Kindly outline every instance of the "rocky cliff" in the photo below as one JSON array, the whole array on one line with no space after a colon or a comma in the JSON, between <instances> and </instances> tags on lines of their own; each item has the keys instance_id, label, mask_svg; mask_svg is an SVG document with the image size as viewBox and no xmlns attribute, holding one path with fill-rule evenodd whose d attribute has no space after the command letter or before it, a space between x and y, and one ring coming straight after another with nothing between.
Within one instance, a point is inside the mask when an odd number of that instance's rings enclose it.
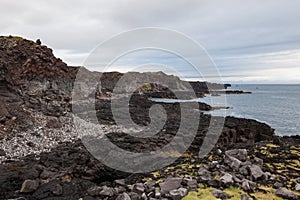
<instances>
[{"instance_id":1,"label":"rocky cliff","mask_svg":"<svg viewBox=\"0 0 300 200\"><path fill-rule=\"evenodd\" d=\"M17 37L0 37L0 175L0 198L16 198L21 196L30 199L45 199L49 198L78 199L83 196L98 196L102 198L115 199L117 195L131 189L124 185L118 190L106 186L115 186L114 181L119 178L127 177L128 183L134 183L138 175L131 175L108 168L90 155L83 145L73 123L71 94L76 76L79 68L67 66L64 62L54 56L52 50L43 45L39 41L35 42ZM157 97L166 94L166 98L173 94L171 90L184 91L189 83L182 81L177 77L167 75L163 73L130 73L126 74L127 89L120 91L126 93L134 86L129 84L132 80L143 83L143 87L138 89L131 98L129 104L130 115L137 124L144 126L150 123L149 110L155 104L159 104L164 107L168 115L165 126L152 138L137 138L129 136L122 127L116 126L110 106L111 101L110 96L116 83L123 74L116 72L103 73L93 72L80 68L85 76L79 77L79 89L83 97L90 96L85 92L87 88L95 90L97 122L100 122L100 128L108 137L113 142L124 149L137 152L145 152L159 149L170 141L174 136L180 125L181 110L179 104L158 103L148 100L151 95ZM227 117L218 145L225 145L237 143L250 144L267 140L271 141L275 134L273 129L268 125L252 120ZM186 131L187 133L192 126L198 127L196 136L188 151L196 156L207 132L211 117L198 111L202 109L209 110L211 106L198 104L200 108L187 112L187 116L192 118L195 113L199 115L200 120L199 124L190 124ZM85 107L85 102L72 102L80 108L79 117L87 119L92 111ZM191 84L196 92L207 92L207 83L195 82ZM170 90L162 86L150 83L151 81L160 80L171 85ZM101 90L92 84L100 78ZM213 84L210 86L220 89L223 85ZM136 199L139 199L142 193L138 193ZM119 109L120 114L123 109Z\"/></svg>"}]
</instances>

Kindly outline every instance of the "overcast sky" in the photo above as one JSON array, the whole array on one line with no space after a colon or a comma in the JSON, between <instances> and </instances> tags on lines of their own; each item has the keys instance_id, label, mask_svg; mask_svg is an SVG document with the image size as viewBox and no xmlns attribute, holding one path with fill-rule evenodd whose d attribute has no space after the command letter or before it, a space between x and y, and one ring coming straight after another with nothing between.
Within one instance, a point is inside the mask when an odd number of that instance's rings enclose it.
<instances>
[{"instance_id":1,"label":"overcast sky","mask_svg":"<svg viewBox=\"0 0 300 200\"><path fill-rule=\"evenodd\" d=\"M0 35L17 35L34 40L40 38L42 42L52 48L56 56L62 58L68 65L81 66L88 55L98 44L121 32L140 27L160 27L178 31L194 39L204 47L216 64L222 76L224 81L243 83L300 83L300 0L256 0L246 1L228 0L224 1L210 0L205 1L199 0L130 0L126 1L118 0L49 0L0 0ZM169 65L178 65L178 60L174 58L167 61ZM119 71L126 71L126 64L130 64L123 61ZM186 77L196 79L187 70ZM153 58L157 63L160 58ZM153 54L161 58L159 54ZM139 58L135 55L134 59Z\"/></svg>"}]
</instances>

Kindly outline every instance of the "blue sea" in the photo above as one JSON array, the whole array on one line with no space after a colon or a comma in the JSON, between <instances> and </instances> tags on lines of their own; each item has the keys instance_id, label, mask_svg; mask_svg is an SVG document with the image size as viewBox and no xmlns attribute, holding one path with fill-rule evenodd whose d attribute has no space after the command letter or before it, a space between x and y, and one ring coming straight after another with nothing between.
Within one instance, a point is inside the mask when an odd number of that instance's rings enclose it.
<instances>
[{"instance_id":1,"label":"blue sea","mask_svg":"<svg viewBox=\"0 0 300 200\"><path fill-rule=\"evenodd\" d=\"M230 108L225 111L223 110L216 110L208 112L213 115L220 116L230 116L255 119L259 121L264 122L274 128L277 135L300 135L300 85L277 85L273 84L267 85L247 85L243 84L241 85L233 85L227 90L240 90L252 92L252 94L230 94L218 96L212 96L208 95L204 98L197 99L196 101L204 102L214 106L229 106Z\"/></svg>"}]
</instances>

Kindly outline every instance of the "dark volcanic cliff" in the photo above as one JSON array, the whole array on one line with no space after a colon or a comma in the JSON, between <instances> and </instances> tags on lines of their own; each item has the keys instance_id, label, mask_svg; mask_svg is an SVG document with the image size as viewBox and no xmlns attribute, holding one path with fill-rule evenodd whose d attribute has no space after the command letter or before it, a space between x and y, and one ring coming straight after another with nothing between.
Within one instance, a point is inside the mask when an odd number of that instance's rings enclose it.
<instances>
[{"instance_id":1,"label":"dark volcanic cliff","mask_svg":"<svg viewBox=\"0 0 300 200\"><path fill-rule=\"evenodd\" d=\"M107 167L90 155L82 143L73 123L71 94L79 67L68 67L64 62L54 56L51 49L36 42L17 37L0 37L0 178L0 199L24 197L31 199L57 199L78 199L89 195L97 196L99 192L90 189L103 190L116 179L127 177L128 183L134 183L136 177ZM190 83L182 81L177 77L167 75L161 72L153 73L126 73L126 79L128 88L124 90L124 95L132 86L129 81L146 83L133 94L129 104L130 115L135 123L144 126L150 123L149 110L155 104L159 104L166 110L167 116L166 124L157 134L150 138L143 138L133 137L125 133L122 127L114 126L115 122L112 113L110 96L116 83L124 74L113 72L105 73L91 72L81 67L84 76L79 77L79 87L83 97L92 95L86 92L86 87L96 92L92 98L96 98L95 106L97 117L96 123L100 122L102 130L112 142L126 150L137 152L147 152L159 149L170 141L176 133L180 124L181 111L178 103L172 104L152 102L148 97L169 97L173 95L172 90L185 91L187 84L191 84L196 93L208 91L207 83L199 82ZM275 134L273 129L268 125L254 120L226 117L224 126L218 142L219 146L239 143L248 144L273 139ZM210 110L211 106L199 104L199 108L186 112L189 118L196 113L200 119L199 124L190 124L185 131L189 132L190 127L196 126L197 132L193 142L188 151L197 154L207 132L211 117L198 111L202 109ZM90 117L91 111L84 101L72 102L79 107L78 116L85 119ZM151 80L162 80L166 83L171 83L170 89L151 83ZM123 185L123 190L118 191L114 189L109 199L115 199L117 194L130 189ZM101 90L92 83L100 79ZM217 84L211 84L216 90L226 86ZM136 160L123 161L125 165ZM105 193L100 198L108 198ZM35 189L26 188L28 184ZM98 184L105 187L99 189ZM118 111L122 113L121 107ZM186 137L182 137L182 142Z\"/></svg>"}]
</instances>

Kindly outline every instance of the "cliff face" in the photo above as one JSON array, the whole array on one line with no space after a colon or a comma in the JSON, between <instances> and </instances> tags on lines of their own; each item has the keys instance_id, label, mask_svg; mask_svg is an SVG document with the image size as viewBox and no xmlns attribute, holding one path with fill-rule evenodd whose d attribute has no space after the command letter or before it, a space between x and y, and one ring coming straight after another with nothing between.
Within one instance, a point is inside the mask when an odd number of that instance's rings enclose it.
<instances>
[{"instance_id":1,"label":"cliff face","mask_svg":"<svg viewBox=\"0 0 300 200\"><path fill-rule=\"evenodd\" d=\"M31 112L40 112L44 115L49 116L59 117L63 116L71 111L71 94L74 84L75 77L80 82L77 86L84 97L92 94L86 92L88 88L96 92L97 98L102 96L109 97L120 77L124 79L125 86L121 93L126 93L136 86L132 82L140 83L143 85L139 90L142 92L149 92L154 95L161 96L156 92L161 92L166 93L173 90L180 91L184 91L191 85L195 92L208 92L208 87L216 89L226 88L229 85L224 85L201 82L186 82L173 75L167 75L162 72L151 72L145 73L131 72L124 74L117 72L110 72L102 74L98 72L91 72L84 68L70 67L60 59L55 57L51 49L41 44L40 41L34 42L19 37L3 36L0 39L0 120L2 124L0 127L0 132L10 132L14 129L25 130L25 128L34 125L34 120L30 115ZM110 102L98 101L96 107L109 109L105 105ZM169 90L162 86L151 83L158 81L169 86ZM100 92L94 82L100 80L101 89ZM100 112L105 114L106 119L110 112L102 109ZM80 77L76 76L79 68L83 75ZM269 130L267 135L271 136L275 133ZM79 102L83 109L82 102ZM136 103L143 104L141 101ZM162 97L169 97L167 95Z\"/></svg>"},{"instance_id":2,"label":"cliff face","mask_svg":"<svg viewBox=\"0 0 300 200\"><path fill-rule=\"evenodd\" d=\"M69 67L61 60L57 58L53 55L52 50L38 43L17 37L0 37L0 98L13 103L25 104L29 107L42 111L47 114L54 115L60 115L67 110L69 99L69 93L72 87L72 81L75 78L77 69Z\"/></svg>"},{"instance_id":3,"label":"cliff face","mask_svg":"<svg viewBox=\"0 0 300 200\"><path fill-rule=\"evenodd\" d=\"M2 36L0 39L0 99L6 102L24 104L29 107L43 112L48 115L59 116L70 111L70 98L75 78L79 68L69 66L60 59L55 57L51 49L43 45L39 42L30 41L19 37L7 36ZM162 72L153 72L145 73L131 72L124 74L116 72L110 72L102 74L98 72L91 72L83 68L79 72L83 72L83 76L79 78L80 82L79 86L83 96L87 96L91 94L85 94L87 88L92 88L94 92L97 89L91 80L97 81L101 75L101 88L100 95L105 95L112 92L118 80L122 77L125 83L123 90L118 92L126 93L136 88L133 82L142 83L147 83L158 82L168 86L170 90L183 91L190 87L194 88L196 93L201 92L208 92L207 83L201 82L191 82L191 86L189 82L181 81L178 77L171 75L167 75ZM151 84L151 87L143 87L139 90L150 91L157 91L161 90L165 91L163 87L156 84ZM223 85L213 84L214 87L222 88Z\"/></svg>"}]
</instances>

